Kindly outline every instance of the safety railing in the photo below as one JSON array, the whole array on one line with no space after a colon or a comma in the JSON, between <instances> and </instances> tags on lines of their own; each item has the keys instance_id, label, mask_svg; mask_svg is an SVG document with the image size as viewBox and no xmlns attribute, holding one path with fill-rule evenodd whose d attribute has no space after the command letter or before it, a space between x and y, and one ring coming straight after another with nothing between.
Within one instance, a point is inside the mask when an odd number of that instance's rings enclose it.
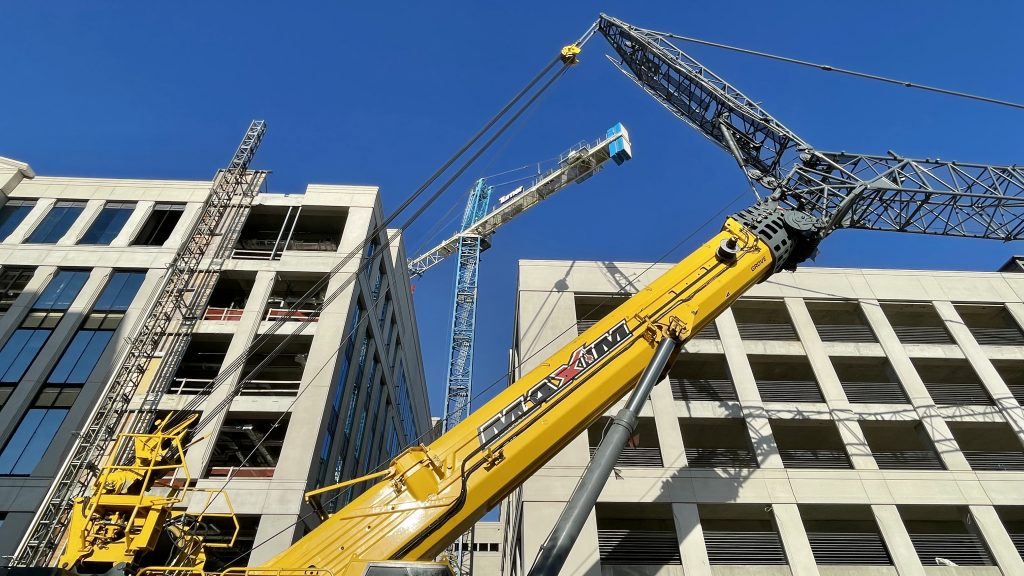
<instances>
[{"instance_id":1,"label":"safety railing","mask_svg":"<svg viewBox=\"0 0 1024 576\"><path fill-rule=\"evenodd\" d=\"M733 448L685 448L688 466L694 468L758 468L758 463L756 457L751 449Z\"/></svg>"},{"instance_id":2,"label":"safety railing","mask_svg":"<svg viewBox=\"0 0 1024 576\"><path fill-rule=\"evenodd\" d=\"M944 327L938 326L893 326L894 331L901 342L912 344L952 344L953 340L948 332Z\"/></svg>"},{"instance_id":3,"label":"safety railing","mask_svg":"<svg viewBox=\"0 0 1024 576\"><path fill-rule=\"evenodd\" d=\"M945 468L940 458L935 452L928 450L872 451L872 455L879 469L908 470L944 470Z\"/></svg>"},{"instance_id":4,"label":"safety railing","mask_svg":"<svg viewBox=\"0 0 1024 576\"><path fill-rule=\"evenodd\" d=\"M877 338L869 325L837 325L817 324L816 328L821 340L825 342L852 342L856 343L869 342L877 342Z\"/></svg>"},{"instance_id":5,"label":"safety railing","mask_svg":"<svg viewBox=\"0 0 1024 576\"><path fill-rule=\"evenodd\" d=\"M875 533L808 532L807 536L816 564L823 565L891 565L892 561L890 557L880 534Z\"/></svg>"},{"instance_id":6,"label":"safety railing","mask_svg":"<svg viewBox=\"0 0 1024 576\"><path fill-rule=\"evenodd\" d=\"M270 478L274 476L275 467L218 467L214 466L209 468L207 473L207 477L221 477L242 478Z\"/></svg>"},{"instance_id":7,"label":"safety railing","mask_svg":"<svg viewBox=\"0 0 1024 576\"><path fill-rule=\"evenodd\" d=\"M600 559L602 564L631 566L640 565L681 565L681 557L677 537L674 532L664 531L598 529Z\"/></svg>"},{"instance_id":8,"label":"safety railing","mask_svg":"<svg viewBox=\"0 0 1024 576\"><path fill-rule=\"evenodd\" d=\"M939 405L994 405L993 401L981 383L945 383L923 382L934 402Z\"/></svg>"},{"instance_id":9,"label":"safety railing","mask_svg":"<svg viewBox=\"0 0 1024 576\"><path fill-rule=\"evenodd\" d=\"M208 307L203 316L203 320L218 321L238 321L241 319L244 309L230 308Z\"/></svg>"},{"instance_id":10,"label":"safety railing","mask_svg":"<svg viewBox=\"0 0 1024 576\"><path fill-rule=\"evenodd\" d=\"M842 381L841 385L848 399L852 403L908 404L909 400L903 388L899 383L891 382L850 382Z\"/></svg>"},{"instance_id":11,"label":"safety railing","mask_svg":"<svg viewBox=\"0 0 1024 576\"><path fill-rule=\"evenodd\" d=\"M785 468L817 468L840 469L851 469L852 465L848 456L844 450L836 449L784 449L780 448L779 452Z\"/></svg>"},{"instance_id":12,"label":"safety railing","mask_svg":"<svg viewBox=\"0 0 1024 576\"><path fill-rule=\"evenodd\" d=\"M716 323L712 321L708 324L700 331L694 335L694 339L706 339L719 340L720 338Z\"/></svg>"},{"instance_id":13,"label":"safety railing","mask_svg":"<svg viewBox=\"0 0 1024 576\"><path fill-rule=\"evenodd\" d=\"M755 381L763 402L825 402L817 383L813 381L787 380L760 380Z\"/></svg>"},{"instance_id":14,"label":"safety railing","mask_svg":"<svg viewBox=\"0 0 1024 576\"><path fill-rule=\"evenodd\" d=\"M659 447L630 447L626 446L616 461L616 467L662 467L663 463ZM597 447L590 447L590 456L593 457Z\"/></svg>"},{"instance_id":15,"label":"safety railing","mask_svg":"<svg viewBox=\"0 0 1024 576\"><path fill-rule=\"evenodd\" d=\"M1024 404L1024 383L1020 384L1014 383L1006 383L1012 395L1019 403Z\"/></svg>"},{"instance_id":16,"label":"safety railing","mask_svg":"<svg viewBox=\"0 0 1024 576\"><path fill-rule=\"evenodd\" d=\"M703 530L703 533L710 565L786 565L787 561L780 537L776 532L752 532Z\"/></svg>"},{"instance_id":17,"label":"safety railing","mask_svg":"<svg viewBox=\"0 0 1024 576\"><path fill-rule=\"evenodd\" d=\"M922 564L926 566L944 565L936 559L945 559L959 566L986 566L993 565L992 558L980 537L975 534L926 534L914 533L909 535Z\"/></svg>"},{"instance_id":18,"label":"safety railing","mask_svg":"<svg viewBox=\"0 0 1024 576\"><path fill-rule=\"evenodd\" d=\"M267 309L263 319L265 321L276 321L280 320L287 321L295 321L299 322L308 320L313 322L317 322L320 314L319 310L314 308L300 309L279 308L271 307Z\"/></svg>"},{"instance_id":19,"label":"safety railing","mask_svg":"<svg viewBox=\"0 0 1024 576\"><path fill-rule=\"evenodd\" d=\"M733 381L726 379L698 379L670 378L670 386L674 400L691 401L737 401L738 397Z\"/></svg>"},{"instance_id":20,"label":"safety railing","mask_svg":"<svg viewBox=\"0 0 1024 576\"><path fill-rule=\"evenodd\" d=\"M1024 533L1009 533L1010 539L1018 553L1024 559Z\"/></svg>"},{"instance_id":21,"label":"safety railing","mask_svg":"<svg viewBox=\"0 0 1024 576\"><path fill-rule=\"evenodd\" d=\"M749 340L764 340L793 341L800 340L792 324L786 323L755 323L737 322L737 327L741 338Z\"/></svg>"},{"instance_id":22,"label":"safety railing","mask_svg":"<svg viewBox=\"0 0 1024 576\"><path fill-rule=\"evenodd\" d=\"M978 343L982 345L1023 346L1024 346L1024 334L1019 329L1010 327L1006 328L970 327L970 331Z\"/></svg>"},{"instance_id":23,"label":"safety railing","mask_svg":"<svg viewBox=\"0 0 1024 576\"><path fill-rule=\"evenodd\" d=\"M281 380L256 379L246 381L239 394L243 396L297 396L301 384L301 380Z\"/></svg>"},{"instance_id":24,"label":"safety railing","mask_svg":"<svg viewBox=\"0 0 1024 576\"><path fill-rule=\"evenodd\" d=\"M209 394L212 388L213 379L189 378L174 378L165 392L166 394L181 395L204 395Z\"/></svg>"},{"instance_id":25,"label":"safety railing","mask_svg":"<svg viewBox=\"0 0 1024 576\"><path fill-rule=\"evenodd\" d=\"M963 454L973 470L988 471L1024 471L1024 452L1006 451L989 451L963 450Z\"/></svg>"}]
</instances>

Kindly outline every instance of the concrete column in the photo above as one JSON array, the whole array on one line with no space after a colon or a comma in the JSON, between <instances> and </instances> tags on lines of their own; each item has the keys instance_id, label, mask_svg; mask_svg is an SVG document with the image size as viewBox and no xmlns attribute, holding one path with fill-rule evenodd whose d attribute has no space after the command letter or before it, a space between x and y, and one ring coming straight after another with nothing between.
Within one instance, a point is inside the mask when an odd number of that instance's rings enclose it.
<instances>
[{"instance_id":1,"label":"concrete column","mask_svg":"<svg viewBox=\"0 0 1024 576\"><path fill-rule=\"evenodd\" d=\"M649 405L652 409L657 429L659 443L664 467L671 469L676 469L688 466L674 403L668 379L664 379L652 389Z\"/></svg>"},{"instance_id":2,"label":"concrete column","mask_svg":"<svg viewBox=\"0 0 1024 576\"><path fill-rule=\"evenodd\" d=\"M918 557L915 549L904 524L895 505L872 505L871 508L883 539L895 566L900 576L926 576L926 572Z\"/></svg>"},{"instance_id":3,"label":"concrete column","mask_svg":"<svg viewBox=\"0 0 1024 576\"><path fill-rule=\"evenodd\" d=\"M254 542L257 546L252 550L249 561L249 566L257 566L266 562L290 546L296 537L301 535L300 530L302 526L301 522L293 526L296 522L296 516L287 514L263 514L262 513Z\"/></svg>"},{"instance_id":4,"label":"concrete column","mask_svg":"<svg viewBox=\"0 0 1024 576\"><path fill-rule=\"evenodd\" d=\"M746 423L751 437L753 447L760 467L780 469L784 467L771 431L766 411L760 397L752 371L733 315L730 310L726 310L716 320L723 349Z\"/></svg>"},{"instance_id":5,"label":"concrete column","mask_svg":"<svg viewBox=\"0 0 1024 576\"><path fill-rule=\"evenodd\" d=\"M957 446L950 430L935 405L906 352L881 309L877 300L864 300L862 309L878 340L911 401L914 410L948 470L971 470L970 466Z\"/></svg>"},{"instance_id":6,"label":"concrete column","mask_svg":"<svg viewBox=\"0 0 1024 576\"><path fill-rule=\"evenodd\" d=\"M814 558L798 508L797 504L772 504L773 513L793 576L818 576L817 565Z\"/></svg>"},{"instance_id":7,"label":"concrete column","mask_svg":"<svg viewBox=\"0 0 1024 576\"><path fill-rule=\"evenodd\" d=\"M855 469L877 470L878 468L859 423L857 415L853 410L832 410L832 415L840 435L844 443L852 464Z\"/></svg>"},{"instance_id":8,"label":"concrete column","mask_svg":"<svg viewBox=\"0 0 1024 576\"><path fill-rule=\"evenodd\" d=\"M1024 574L1024 561L1018 553L995 509L991 506L974 505L968 507L974 523L992 554L996 563L1004 574Z\"/></svg>"},{"instance_id":9,"label":"concrete column","mask_svg":"<svg viewBox=\"0 0 1024 576\"><path fill-rule=\"evenodd\" d=\"M830 408L850 409L849 403L839 379L824 347L803 299L797 298L785 298L784 301L799 337L823 395Z\"/></svg>"},{"instance_id":10,"label":"concrete column","mask_svg":"<svg viewBox=\"0 0 1024 576\"><path fill-rule=\"evenodd\" d=\"M704 538L696 504L686 503L672 503L673 518L680 550L684 571L687 576L712 576L712 570L710 566Z\"/></svg>"},{"instance_id":11,"label":"concrete column","mask_svg":"<svg viewBox=\"0 0 1024 576\"><path fill-rule=\"evenodd\" d=\"M951 302L945 301L935 301L934 305L941 318L977 374L989 394L994 400L999 410L1022 442L1024 442L1024 412L981 347L974 338Z\"/></svg>"}]
</instances>

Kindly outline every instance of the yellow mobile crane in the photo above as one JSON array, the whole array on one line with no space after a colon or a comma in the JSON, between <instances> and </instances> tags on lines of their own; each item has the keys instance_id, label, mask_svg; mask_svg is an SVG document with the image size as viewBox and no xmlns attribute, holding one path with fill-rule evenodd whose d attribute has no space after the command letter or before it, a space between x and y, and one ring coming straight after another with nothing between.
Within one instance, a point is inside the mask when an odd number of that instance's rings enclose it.
<instances>
[{"instance_id":1,"label":"yellow mobile crane","mask_svg":"<svg viewBox=\"0 0 1024 576\"><path fill-rule=\"evenodd\" d=\"M734 157L763 199L726 219L721 231L655 281L430 444L410 447L380 472L310 492L307 497L324 522L262 566L229 569L227 573L267 576L448 575L449 566L434 561L439 553L628 392L633 394L614 422L531 573L556 574L634 422L638 408L684 344L753 285L782 270L791 270L816 252L818 243L837 228L856 228L1012 240L1024 237L1024 168L904 158L892 152L877 156L817 151L732 86L671 44L667 34L641 29L603 14L593 28L608 40L620 58L620 68L678 117L692 125ZM120 562L133 562L123 545L125 524L103 524L101 511L84 528L70 534L57 568L41 570L51 573L85 568L101 550L123 552ZM341 510L328 515L318 501L320 494L371 479L378 481ZM136 438L140 454L180 454L181 437L168 430L158 437ZM137 575L201 573L201 564L138 568ZM152 506L160 495L134 489L130 497ZM126 524L139 535L160 527L155 522ZM117 483L100 484L89 502L119 488ZM154 464L142 458L138 478L151 477ZM184 521L174 528L188 534Z\"/></svg>"}]
</instances>

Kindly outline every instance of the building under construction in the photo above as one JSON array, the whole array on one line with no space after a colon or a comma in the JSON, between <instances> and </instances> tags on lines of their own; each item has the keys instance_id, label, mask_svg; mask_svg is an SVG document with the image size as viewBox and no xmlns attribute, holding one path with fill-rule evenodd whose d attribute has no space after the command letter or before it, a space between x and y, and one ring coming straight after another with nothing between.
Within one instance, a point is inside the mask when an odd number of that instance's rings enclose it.
<instances>
[{"instance_id":1,"label":"building under construction","mask_svg":"<svg viewBox=\"0 0 1024 576\"><path fill-rule=\"evenodd\" d=\"M430 418L401 235L385 230L367 244L363 240L382 222L379 196L376 187L310 185L304 194L286 195L253 191L243 202L231 202L222 227L201 257L196 274L216 272L202 303L171 371L152 381L163 393L156 407L141 406L147 391L140 389L127 407L127 415L152 408L158 418L171 411L194 412L205 425L187 452L187 465L199 488L225 488L241 525L234 546L218 551L210 566L241 565L274 555L304 532L298 515L305 489L368 473L430 429ZM36 176L28 165L0 158L0 189L5 197L0 213L0 365L0 556L11 556L27 530L112 375L130 355L128 338L162 305L169 265L180 260L210 206L211 182L101 179ZM174 347L162 342L156 359L174 353ZM359 491L358 487L338 497L340 505ZM247 555L254 541L268 541Z\"/></svg>"},{"instance_id":2,"label":"building under construction","mask_svg":"<svg viewBox=\"0 0 1024 576\"><path fill-rule=\"evenodd\" d=\"M1007 575L1024 573L1024 410L1024 275L1018 258L998 272L966 272L805 268L760 283L690 341L669 374L656 385L561 574L578 576L697 575L855 575L938 574ZM522 374L664 272L668 265L567 261L524 261L520 262L515 357ZM503 508L502 575L525 575L606 430L617 405L528 480Z\"/></svg>"}]
</instances>

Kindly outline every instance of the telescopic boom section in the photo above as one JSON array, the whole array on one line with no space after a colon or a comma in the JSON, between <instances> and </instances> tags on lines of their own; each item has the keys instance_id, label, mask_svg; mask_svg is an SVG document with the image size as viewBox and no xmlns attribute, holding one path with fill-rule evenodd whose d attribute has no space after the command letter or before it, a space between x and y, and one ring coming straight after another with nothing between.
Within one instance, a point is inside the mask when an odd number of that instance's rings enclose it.
<instances>
[{"instance_id":1,"label":"telescopic boom section","mask_svg":"<svg viewBox=\"0 0 1024 576\"><path fill-rule=\"evenodd\" d=\"M686 342L748 288L771 272L773 255L768 245L738 221L729 218L722 231L680 263L469 416L430 445L411 448L394 459L387 476L280 555L257 570L309 568L340 575L375 574L374 568L364 571L377 560L429 561L628 392L650 361L660 340L670 335Z\"/></svg>"},{"instance_id":2,"label":"telescopic boom section","mask_svg":"<svg viewBox=\"0 0 1024 576\"><path fill-rule=\"evenodd\" d=\"M734 157L750 179L765 191L770 205L797 210L805 215L805 223L819 240L838 228L854 228L993 239L1008 241L1024 238L1024 169L1019 167L970 164L932 159L908 159L891 152L884 156L817 151L744 94L671 43L671 34L639 28L602 14L597 29L607 39L622 61L616 65L664 106Z\"/></svg>"},{"instance_id":3,"label":"telescopic boom section","mask_svg":"<svg viewBox=\"0 0 1024 576\"><path fill-rule=\"evenodd\" d=\"M477 219L474 223L423 254L409 261L409 271L411 276L418 276L457 251L462 237L476 236L486 240L501 226L536 204L573 183L580 183L599 171L609 159L620 165L631 158L631 144L627 130L620 123L607 130L605 137L592 144L582 143L563 154L556 167L539 177L527 188L515 191L500 198L498 207L489 213Z\"/></svg>"}]
</instances>

